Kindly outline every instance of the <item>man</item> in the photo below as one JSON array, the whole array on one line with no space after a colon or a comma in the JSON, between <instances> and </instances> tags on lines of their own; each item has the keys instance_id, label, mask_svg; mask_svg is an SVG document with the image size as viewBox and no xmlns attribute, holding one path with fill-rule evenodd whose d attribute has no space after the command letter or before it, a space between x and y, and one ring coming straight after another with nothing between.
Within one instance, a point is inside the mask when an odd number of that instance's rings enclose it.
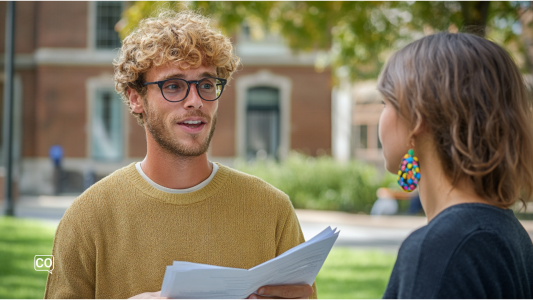
<instances>
[{"instance_id":1,"label":"man","mask_svg":"<svg viewBox=\"0 0 533 300\"><path fill-rule=\"evenodd\" d=\"M158 297L166 267L176 260L240 268L250 268L279 255L304 241L299 224L287 195L257 178L208 161L206 153L217 121L218 100L227 82L239 64L239 58L233 55L230 40L209 27L209 20L189 11L179 13L163 12L156 18L142 20L138 28L125 39L118 58L114 63L116 87L131 111L146 131L147 153L143 161L123 168L106 177L82 194L69 208L58 227L54 243L55 271L48 276L45 298L147 298ZM249 298L301 298L316 297L316 290L308 285L289 285L262 287Z\"/></svg>"}]
</instances>

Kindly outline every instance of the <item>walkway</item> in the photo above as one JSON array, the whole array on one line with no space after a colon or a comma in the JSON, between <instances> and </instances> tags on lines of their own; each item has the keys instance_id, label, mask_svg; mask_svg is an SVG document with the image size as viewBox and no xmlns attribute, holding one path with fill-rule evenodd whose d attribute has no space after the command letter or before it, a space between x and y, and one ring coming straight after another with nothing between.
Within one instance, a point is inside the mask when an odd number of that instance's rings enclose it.
<instances>
[{"instance_id":1,"label":"walkway","mask_svg":"<svg viewBox=\"0 0 533 300\"><path fill-rule=\"evenodd\" d=\"M332 211L318 211L297 209L296 212L302 226L302 230L306 239L311 238L328 226L337 227L341 232L335 246L339 246L359 248L377 248L383 250L396 252L404 239L413 231L425 225L427 221L425 217L417 216L373 216ZM22 196L16 205L15 214L20 217L42 219L57 225L65 212L77 196ZM522 221L523 226L533 238L533 221Z\"/></svg>"}]
</instances>

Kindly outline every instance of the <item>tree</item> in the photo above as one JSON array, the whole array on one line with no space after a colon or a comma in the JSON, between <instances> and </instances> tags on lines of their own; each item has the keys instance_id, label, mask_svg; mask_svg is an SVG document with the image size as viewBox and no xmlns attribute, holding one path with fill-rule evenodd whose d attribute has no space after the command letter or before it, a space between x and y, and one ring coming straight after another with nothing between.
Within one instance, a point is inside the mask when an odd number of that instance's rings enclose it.
<instances>
[{"instance_id":1,"label":"tree","mask_svg":"<svg viewBox=\"0 0 533 300\"><path fill-rule=\"evenodd\" d=\"M334 74L341 77L348 76L352 79L375 78L384 63L390 54L408 43L429 33L447 30L460 30L484 36L496 33L500 43L511 43L520 44L519 34L512 30L519 19L519 12L524 9L524 4L519 2L452 1L442 2L353 2L331 1L320 2L308 1L251 2L243 1L195 1L186 3L189 9L198 9L201 13L212 16L219 28L227 34L232 35L241 29L244 23L250 28L252 36L259 39L268 32L282 35L290 48L294 51L320 51L316 64L317 70L330 66L335 70ZM132 30L141 19L149 16L162 7L178 10L186 8L183 2L165 2L137 1L125 11L120 32L123 37ZM515 49L525 54L524 47L519 45Z\"/></svg>"}]
</instances>

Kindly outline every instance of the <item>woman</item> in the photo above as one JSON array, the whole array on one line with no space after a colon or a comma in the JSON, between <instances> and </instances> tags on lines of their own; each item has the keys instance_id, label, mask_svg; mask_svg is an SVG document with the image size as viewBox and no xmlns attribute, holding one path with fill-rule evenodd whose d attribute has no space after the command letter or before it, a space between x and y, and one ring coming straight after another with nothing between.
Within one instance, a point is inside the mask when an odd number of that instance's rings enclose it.
<instances>
[{"instance_id":1,"label":"woman","mask_svg":"<svg viewBox=\"0 0 533 300\"><path fill-rule=\"evenodd\" d=\"M398 182L404 191L411 191L418 186L421 202L428 219L428 224L411 234L402 244L384 298L533 298L533 245L529 236L509 208L519 199L530 199L533 191L533 149L532 108L518 68L504 49L494 43L480 37L468 34L440 33L425 37L406 46L391 57L380 75L378 89L384 97L384 109L380 118L379 131L387 170L399 175Z\"/></svg>"}]
</instances>

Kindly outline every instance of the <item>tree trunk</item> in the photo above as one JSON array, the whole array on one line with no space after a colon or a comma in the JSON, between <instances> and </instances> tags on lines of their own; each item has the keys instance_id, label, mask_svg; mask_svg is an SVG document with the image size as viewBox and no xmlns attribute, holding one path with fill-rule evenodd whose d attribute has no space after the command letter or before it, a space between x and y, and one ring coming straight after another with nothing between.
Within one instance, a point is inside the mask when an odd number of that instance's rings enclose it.
<instances>
[{"instance_id":1,"label":"tree trunk","mask_svg":"<svg viewBox=\"0 0 533 300\"><path fill-rule=\"evenodd\" d=\"M478 35L484 37L486 33L486 26L488 14L490 3L489 1L459 1L463 18L463 27L461 31L469 33Z\"/></svg>"},{"instance_id":2,"label":"tree trunk","mask_svg":"<svg viewBox=\"0 0 533 300\"><path fill-rule=\"evenodd\" d=\"M526 64L531 73L533 74L533 11L526 8L522 8L519 12L520 18L519 20L521 24L521 37L524 44L524 48L526 56ZM532 86L528 86L529 89L532 89Z\"/></svg>"}]
</instances>

